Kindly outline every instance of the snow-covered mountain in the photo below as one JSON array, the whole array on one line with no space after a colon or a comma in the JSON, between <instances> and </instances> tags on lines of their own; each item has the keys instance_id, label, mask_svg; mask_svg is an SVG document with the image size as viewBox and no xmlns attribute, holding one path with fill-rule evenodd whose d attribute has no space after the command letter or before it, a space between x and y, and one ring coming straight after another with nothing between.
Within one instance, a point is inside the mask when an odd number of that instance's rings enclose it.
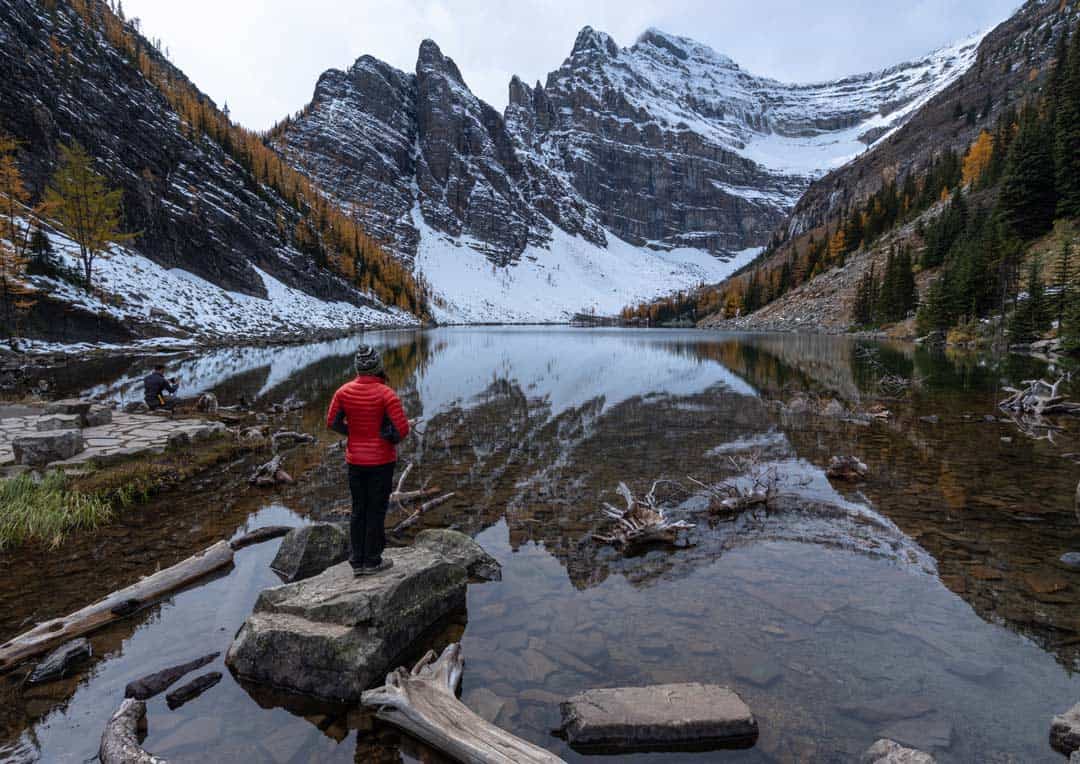
<instances>
[{"instance_id":1,"label":"snow-covered mountain","mask_svg":"<svg viewBox=\"0 0 1080 764\"><path fill-rule=\"evenodd\" d=\"M649 29L632 46L620 48L610 36L586 26L578 35L569 57L542 83L530 87L515 76L509 86L509 105L502 115L471 93L456 65L431 40L421 44L415 73L406 73L365 55L347 71L329 70L321 76L310 104L275 135L279 149L343 204L354 206L366 225L423 274L435 291L437 316L451 320L564 320L578 310L612 312L631 302L722 278L765 242L812 181L880 141L972 64L980 36L880 72L814 84L787 84L745 73L732 60L695 41Z\"/></svg>"}]
</instances>

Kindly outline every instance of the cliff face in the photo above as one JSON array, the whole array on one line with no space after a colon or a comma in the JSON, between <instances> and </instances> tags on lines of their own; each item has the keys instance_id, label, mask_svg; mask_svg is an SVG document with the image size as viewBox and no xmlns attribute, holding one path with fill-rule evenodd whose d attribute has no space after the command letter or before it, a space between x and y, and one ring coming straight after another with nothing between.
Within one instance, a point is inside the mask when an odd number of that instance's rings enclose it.
<instances>
[{"instance_id":1,"label":"cliff face","mask_svg":"<svg viewBox=\"0 0 1080 764\"><path fill-rule=\"evenodd\" d=\"M0 129L22 142L17 159L27 186L36 196L44 189L55 167L60 143L80 142L95 159L95 167L123 192L124 227L139 234L130 247L162 268L179 268L232 292L267 298L265 274L323 300L338 300L382 310L382 306L312 262L311 258L284 243L280 227L294 225L300 214L266 186L262 186L218 144L193 130L172 108L160 89L143 76L136 62L110 43L103 27L104 11L91 2L87 21L65 2L47 3L11 0L0 3ZM171 66L144 38L137 37L140 53L167 71L172 82L190 85L183 73Z\"/></svg>"},{"instance_id":2,"label":"cliff face","mask_svg":"<svg viewBox=\"0 0 1080 764\"><path fill-rule=\"evenodd\" d=\"M509 106L501 115L470 92L456 66L430 40L421 44L415 73L407 74L366 56L346 72L332 70L322 75L310 106L279 135L279 147L341 201L358 205L358 213L405 259L415 258L423 226L482 251L496 266L515 263L528 246L549 247L554 226L602 247L611 233L634 246L665 250L688 247L723 256L764 244L812 179L855 155L905 121L915 109L957 77L973 60L975 39L882 72L811 85L790 85L744 73L733 61L696 42L650 29L631 47L621 48L607 35L587 27L580 32L569 57L542 83L530 87L515 77L509 85Z\"/></svg>"}]
</instances>

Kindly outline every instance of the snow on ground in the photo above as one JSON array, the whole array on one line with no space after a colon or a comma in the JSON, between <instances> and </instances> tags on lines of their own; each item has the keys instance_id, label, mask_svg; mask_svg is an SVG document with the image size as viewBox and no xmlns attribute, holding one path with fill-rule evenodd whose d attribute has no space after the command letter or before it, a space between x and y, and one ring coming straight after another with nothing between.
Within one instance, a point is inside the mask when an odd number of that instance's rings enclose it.
<instances>
[{"instance_id":1,"label":"snow on ground","mask_svg":"<svg viewBox=\"0 0 1080 764\"><path fill-rule=\"evenodd\" d=\"M635 247L608 233L608 247L600 247L554 226L549 248L527 247L517 264L499 269L463 239L454 240L432 229L416 214L413 219L421 233L415 267L434 288L433 313L441 323L472 323L495 322L515 323L566 322L579 311L614 316L624 307L706 283L717 283L760 253L759 247L742 251L725 261L699 249L680 248L665 252Z\"/></svg>"},{"instance_id":2,"label":"snow on ground","mask_svg":"<svg viewBox=\"0 0 1080 764\"><path fill-rule=\"evenodd\" d=\"M269 296L265 299L226 290L182 269L165 269L147 258L125 248L114 247L109 256L97 259L94 265L94 284L111 298L105 301L65 281L42 277L31 277L34 285L54 298L91 312L107 314L119 320L159 325L164 330L175 328L194 335L190 340L160 339L136 341L130 347L181 347L193 344L199 339L230 338L240 340L321 329L345 329L361 326L417 325L416 318L401 310L360 307L342 301L325 301L283 283L266 272L256 268ZM64 264L73 269L81 269L75 242L60 235L50 234L53 247ZM56 343L28 342L25 349L40 352L97 348L114 349L124 346L97 344L60 345Z\"/></svg>"}]
</instances>

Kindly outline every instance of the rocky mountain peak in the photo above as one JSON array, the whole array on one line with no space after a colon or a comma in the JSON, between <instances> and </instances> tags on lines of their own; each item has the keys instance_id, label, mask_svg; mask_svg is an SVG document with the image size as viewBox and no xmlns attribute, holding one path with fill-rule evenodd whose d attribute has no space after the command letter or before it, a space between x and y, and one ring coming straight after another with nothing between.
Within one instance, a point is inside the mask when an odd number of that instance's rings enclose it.
<instances>
[{"instance_id":1,"label":"rocky mountain peak","mask_svg":"<svg viewBox=\"0 0 1080 764\"><path fill-rule=\"evenodd\" d=\"M433 40L426 39L420 44L416 68L417 75L422 76L429 73L446 74L464 88L467 88L459 69L452 58L444 55L439 47Z\"/></svg>"},{"instance_id":2,"label":"rocky mountain peak","mask_svg":"<svg viewBox=\"0 0 1080 764\"><path fill-rule=\"evenodd\" d=\"M619 52L619 47L611 36L601 31L596 30L589 26L585 26L579 31L570 54L571 58L582 56L591 56L598 55L602 57L616 57Z\"/></svg>"},{"instance_id":3,"label":"rocky mountain peak","mask_svg":"<svg viewBox=\"0 0 1080 764\"><path fill-rule=\"evenodd\" d=\"M649 55L667 55L681 62L697 61L715 66L729 67L738 70L738 66L733 60L708 46L688 38L670 34L655 28L649 28L639 36L631 50Z\"/></svg>"}]
</instances>

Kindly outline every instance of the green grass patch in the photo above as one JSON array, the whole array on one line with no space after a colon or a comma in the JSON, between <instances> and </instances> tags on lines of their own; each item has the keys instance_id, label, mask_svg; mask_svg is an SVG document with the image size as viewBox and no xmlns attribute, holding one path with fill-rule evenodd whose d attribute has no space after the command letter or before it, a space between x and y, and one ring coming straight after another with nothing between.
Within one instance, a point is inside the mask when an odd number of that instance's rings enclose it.
<instances>
[{"instance_id":1,"label":"green grass patch","mask_svg":"<svg viewBox=\"0 0 1080 764\"><path fill-rule=\"evenodd\" d=\"M56 547L61 543L68 532L75 529L92 529L112 518L113 512L111 503L105 498L71 489L68 479L61 471L51 471L38 480L27 474L0 481L0 549L34 540Z\"/></svg>"},{"instance_id":2,"label":"green grass patch","mask_svg":"<svg viewBox=\"0 0 1080 764\"><path fill-rule=\"evenodd\" d=\"M60 545L68 532L77 529L92 530L114 518L117 511L145 502L158 493L186 488L189 480L209 468L258 450L249 445L241 445L226 435L159 454L138 456L117 464L101 466L84 475L68 477L58 471L49 472L38 480L29 474L0 481L0 550L32 542L41 543L54 548Z\"/></svg>"}]
</instances>

